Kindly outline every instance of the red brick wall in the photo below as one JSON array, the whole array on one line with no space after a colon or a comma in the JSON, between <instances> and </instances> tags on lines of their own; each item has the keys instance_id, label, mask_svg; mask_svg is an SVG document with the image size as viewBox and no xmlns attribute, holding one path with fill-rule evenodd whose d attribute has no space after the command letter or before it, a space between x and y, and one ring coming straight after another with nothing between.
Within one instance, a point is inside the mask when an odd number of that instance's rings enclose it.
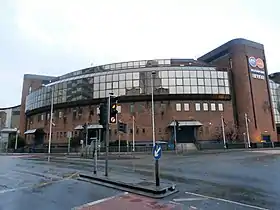
<instances>
[{"instance_id":1,"label":"red brick wall","mask_svg":"<svg viewBox=\"0 0 280 210\"><path fill-rule=\"evenodd\" d=\"M274 125L274 121L272 115L271 116L272 109L264 109L264 103L268 101L270 107L273 106L269 103L270 101L267 85L268 80L259 80L251 77L251 73L248 72L248 63L247 59L251 56L259 57L264 60L264 51L260 49L249 47L245 45L236 45L231 49L232 53L231 55L233 63L233 75L235 83L234 86L236 94L237 102L237 108L239 112L239 122L245 133L245 125L244 114L247 113L250 120L249 126L250 136L253 142L261 142L261 134L270 134L272 139L275 140L277 139L276 132ZM249 76L251 79L252 88L250 88L250 83ZM255 110L255 120L254 115L253 106ZM252 101L251 93L253 93L253 99Z\"/></svg>"},{"instance_id":2,"label":"red brick wall","mask_svg":"<svg viewBox=\"0 0 280 210\"><path fill-rule=\"evenodd\" d=\"M33 92L36 89L40 88L42 84L42 80L30 79L28 77L24 77L22 89L21 103L20 116L20 134L23 135L25 131L25 104L26 98L29 93L29 88L31 85Z\"/></svg>"},{"instance_id":3,"label":"red brick wall","mask_svg":"<svg viewBox=\"0 0 280 210\"><path fill-rule=\"evenodd\" d=\"M232 104L231 101L210 101L217 104L221 102L224 106L224 112L214 111L202 111L202 103L206 102L208 101L200 101L201 105L201 111L195 111L195 103L199 101L165 101L161 102L155 102L155 116L156 138L158 140L166 140L170 139L170 131L168 128L169 123L174 119L179 120L188 120L193 119L201 122L203 125L199 133L198 140L208 140L216 138L216 127L221 127L221 113L223 113L225 120L229 125L233 124ZM67 140L65 132L70 131L74 131L74 128L78 125L82 125L86 122L94 124L98 124L99 117L97 114L97 105L90 106L86 106L82 107L82 113L79 118L78 114L76 120L73 119L73 109L78 112L79 108L72 108L57 110L55 110L54 119L55 126L53 128L53 143L66 144ZM151 104L150 102L138 102L136 103L126 103L120 104L121 108L121 113L117 116L120 120L128 124L129 130L132 129L132 116L135 115L135 141L152 141ZM46 113L42 113L44 116L44 120L38 122L38 116L39 114L32 116L32 124L28 125L28 129L37 128L44 128L45 133L49 133L49 121L46 121ZM117 140L118 136L115 133L116 125L112 125L112 135L111 140ZM132 135L129 131L128 134L121 135L122 140L132 140ZM58 114L59 110L67 118L67 122L65 124L63 118L59 119ZM182 111L176 111L176 103L182 103ZM184 111L184 103L189 103L190 111ZM131 104L134 104L134 114L131 109ZM90 118L90 110L93 110L94 114ZM48 135L46 135L45 142L47 143L48 139ZM209 105L209 110L210 110L210 103Z\"/></svg>"}]
</instances>

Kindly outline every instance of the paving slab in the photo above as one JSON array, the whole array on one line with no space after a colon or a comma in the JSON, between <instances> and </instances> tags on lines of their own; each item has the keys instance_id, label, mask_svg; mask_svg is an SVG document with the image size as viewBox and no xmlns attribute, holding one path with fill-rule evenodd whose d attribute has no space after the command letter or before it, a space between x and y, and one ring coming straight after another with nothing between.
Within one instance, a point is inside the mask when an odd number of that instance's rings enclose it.
<instances>
[{"instance_id":1,"label":"paving slab","mask_svg":"<svg viewBox=\"0 0 280 210\"><path fill-rule=\"evenodd\" d=\"M153 210L157 209L164 210L179 210L183 209L182 205L174 203L160 201L153 199L128 193L124 193L124 194L107 198L98 201L94 201L90 203L85 204L79 207L73 208L73 210L106 210L110 209L119 210L129 209L138 210Z\"/></svg>"}]
</instances>

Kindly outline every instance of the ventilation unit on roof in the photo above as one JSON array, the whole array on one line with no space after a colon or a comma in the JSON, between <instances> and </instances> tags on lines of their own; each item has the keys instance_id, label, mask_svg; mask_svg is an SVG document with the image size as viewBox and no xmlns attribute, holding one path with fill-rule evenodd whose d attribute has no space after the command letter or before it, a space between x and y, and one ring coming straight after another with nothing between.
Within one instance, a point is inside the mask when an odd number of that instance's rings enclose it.
<instances>
[{"instance_id":1,"label":"ventilation unit on roof","mask_svg":"<svg viewBox=\"0 0 280 210\"><path fill-rule=\"evenodd\" d=\"M147 60L146 67L158 67L158 61L154 60L149 60L148 62Z\"/></svg>"}]
</instances>

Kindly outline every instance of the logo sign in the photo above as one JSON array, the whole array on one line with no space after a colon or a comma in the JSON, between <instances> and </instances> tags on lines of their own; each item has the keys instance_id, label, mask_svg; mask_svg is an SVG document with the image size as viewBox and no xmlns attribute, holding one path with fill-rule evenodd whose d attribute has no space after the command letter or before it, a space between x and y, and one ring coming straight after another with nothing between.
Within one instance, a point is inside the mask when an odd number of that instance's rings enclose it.
<instances>
[{"instance_id":1,"label":"logo sign","mask_svg":"<svg viewBox=\"0 0 280 210\"><path fill-rule=\"evenodd\" d=\"M158 144L156 144L153 148L153 155L155 159L155 160L159 160L162 154L162 149L160 145Z\"/></svg>"},{"instance_id":2,"label":"logo sign","mask_svg":"<svg viewBox=\"0 0 280 210\"><path fill-rule=\"evenodd\" d=\"M255 57L251 56L251 58L250 56L248 60L251 67L252 66L254 68L258 67L260 69L264 69L264 63L262 59L261 58L257 58L257 60Z\"/></svg>"},{"instance_id":3,"label":"logo sign","mask_svg":"<svg viewBox=\"0 0 280 210\"><path fill-rule=\"evenodd\" d=\"M265 80L265 76L263 75L252 73L252 76L254 79Z\"/></svg>"},{"instance_id":4,"label":"logo sign","mask_svg":"<svg viewBox=\"0 0 280 210\"><path fill-rule=\"evenodd\" d=\"M255 57L251 57L253 56L249 57L249 63L252 67L256 67L257 65L256 66L256 61Z\"/></svg>"},{"instance_id":5,"label":"logo sign","mask_svg":"<svg viewBox=\"0 0 280 210\"><path fill-rule=\"evenodd\" d=\"M256 66L261 69L265 68L264 67L264 63L262 59L258 58L256 60Z\"/></svg>"}]
</instances>

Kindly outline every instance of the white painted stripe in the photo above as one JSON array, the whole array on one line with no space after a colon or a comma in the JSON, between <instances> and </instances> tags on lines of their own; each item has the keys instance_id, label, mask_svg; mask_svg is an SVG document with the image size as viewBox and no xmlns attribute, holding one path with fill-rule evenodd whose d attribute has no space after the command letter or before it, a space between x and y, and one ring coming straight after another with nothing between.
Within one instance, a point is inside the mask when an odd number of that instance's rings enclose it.
<instances>
[{"instance_id":1,"label":"white painted stripe","mask_svg":"<svg viewBox=\"0 0 280 210\"><path fill-rule=\"evenodd\" d=\"M185 194L187 194L191 195L205 198L209 199L216 200L229 203L234 204L241 206L250 208L254 209L263 210L270 210L268 209L256 206L251 205L238 202L225 199L214 197L204 195L200 194L198 194L190 192L185 192Z\"/></svg>"},{"instance_id":2,"label":"white painted stripe","mask_svg":"<svg viewBox=\"0 0 280 210\"><path fill-rule=\"evenodd\" d=\"M75 173L67 177L63 178L59 180L47 182L44 182L42 183L29 186L20 187L16 188L5 189L0 191L0 194L8 193L9 192L13 192L25 189L42 187L48 185L64 181L72 179L76 174L77 176L77 173Z\"/></svg>"},{"instance_id":3,"label":"white painted stripe","mask_svg":"<svg viewBox=\"0 0 280 210\"><path fill-rule=\"evenodd\" d=\"M179 198L177 199L173 199L173 201L177 202L192 201L207 200L207 198Z\"/></svg>"},{"instance_id":4,"label":"white painted stripe","mask_svg":"<svg viewBox=\"0 0 280 210\"><path fill-rule=\"evenodd\" d=\"M6 192L12 192L16 191L30 188L30 186L28 186L24 187L14 188L2 190L1 189L0 194L8 193Z\"/></svg>"},{"instance_id":5,"label":"white painted stripe","mask_svg":"<svg viewBox=\"0 0 280 210\"><path fill-rule=\"evenodd\" d=\"M111 200L118 197L123 195L127 195L128 193L129 192L126 192L113 196L105 198L91 202L90 202L78 207L75 207L71 210L78 210L83 209L83 208L92 206L97 204L102 203L106 201Z\"/></svg>"}]
</instances>

